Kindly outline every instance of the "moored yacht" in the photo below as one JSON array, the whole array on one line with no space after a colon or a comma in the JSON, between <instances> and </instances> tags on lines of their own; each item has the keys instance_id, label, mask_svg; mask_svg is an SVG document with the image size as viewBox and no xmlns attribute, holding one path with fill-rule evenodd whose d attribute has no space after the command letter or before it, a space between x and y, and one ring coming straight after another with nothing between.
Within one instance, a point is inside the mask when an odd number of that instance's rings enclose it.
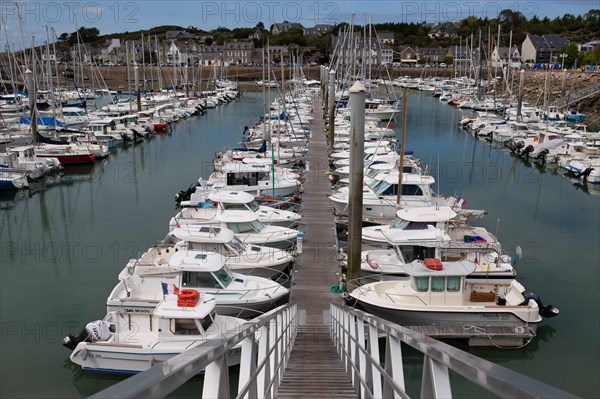
<instances>
[{"instance_id":1,"label":"moored yacht","mask_svg":"<svg viewBox=\"0 0 600 399\"><path fill-rule=\"evenodd\" d=\"M225 332L232 331L241 326L246 321L234 317L217 315L215 311L215 301L213 296L205 294L200 295L196 290L182 289L178 295L167 294L154 310L147 313L110 312L100 321L89 323L78 337L70 336L65 338L63 345L72 350L69 360L81 366L84 371L123 374L131 374L143 371L174 356L199 345L210 339L221 338ZM228 355L228 366L239 364L240 349L235 347Z\"/></svg>"},{"instance_id":2,"label":"moored yacht","mask_svg":"<svg viewBox=\"0 0 600 399\"><path fill-rule=\"evenodd\" d=\"M348 294L369 312L398 324L409 326L425 325L444 326L448 325L485 327L494 326L514 328L518 327L535 329L542 320L542 316L549 317L558 315L558 309L551 305L545 307L537 295L527 291L517 280L504 280L470 281L466 278L476 270L476 264L470 261L444 262L434 258L427 258L423 260L416 260L404 266L408 277L404 279L370 283L359 287Z\"/></svg>"},{"instance_id":3,"label":"moored yacht","mask_svg":"<svg viewBox=\"0 0 600 399\"><path fill-rule=\"evenodd\" d=\"M131 259L119 275L119 282L112 291L107 300L107 312L125 310L129 312L149 313L155 308L163 297L163 285L185 289L196 289L201 295L208 294L215 296L216 310L219 314L240 317L254 317L283 303L287 300L290 291L280 284L269 279L233 273L224 263L225 257L217 253L188 250L178 250L169 247L153 246L138 259Z\"/></svg>"}]
</instances>

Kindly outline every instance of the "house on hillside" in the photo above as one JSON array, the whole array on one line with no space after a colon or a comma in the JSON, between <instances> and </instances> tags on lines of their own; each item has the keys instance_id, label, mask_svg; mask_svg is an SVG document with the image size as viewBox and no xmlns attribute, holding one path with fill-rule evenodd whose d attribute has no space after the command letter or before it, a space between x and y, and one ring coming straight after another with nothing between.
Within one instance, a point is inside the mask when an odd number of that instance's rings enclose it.
<instances>
[{"instance_id":1,"label":"house on hillside","mask_svg":"<svg viewBox=\"0 0 600 399\"><path fill-rule=\"evenodd\" d=\"M453 23L449 22L439 23L433 25L428 35L431 38L452 38L456 37L456 29Z\"/></svg>"},{"instance_id":2,"label":"house on hillside","mask_svg":"<svg viewBox=\"0 0 600 399\"><path fill-rule=\"evenodd\" d=\"M384 45L393 46L395 41L394 34L393 32L378 32L377 34L377 38L380 44L380 45Z\"/></svg>"},{"instance_id":3,"label":"house on hillside","mask_svg":"<svg viewBox=\"0 0 600 399\"><path fill-rule=\"evenodd\" d=\"M165 40L175 40L179 41L192 40L194 39L194 36L190 33L186 31L179 30L176 30L172 31L167 31L165 34Z\"/></svg>"},{"instance_id":4,"label":"house on hillside","mask_svg":"<svg viewBox=\"0 0 600 399\"><path fill-rule=\"evenodd\" d=\"M528 34L521 47L521 61L527 63L555 63L560 60L559 55L562 48L569 44L568 40L554 34L548 35L538 35Z\"/></svg>"},{"instance_id":5,"label":"house on hillside","mask_svg":"<svg viewBox=\"0 0 600 399\"><path fill-rule=\"evenodd\" d=\"M502 68L506 66L513 68L521 68L521 55L516 45L509 51L509 47L500 47L496 46L492 53L491 59L493 67L498 67Z\"/></svg>"},{"instance_id":6,"label":"house on hillside","mask_svg":"<svg viewBox=\"0 0 600 399\"><path fill-rule=\"evenodd\" d=\"M285 22L283 23L276 23L271 26L271 34L273 35L277 35L290 29L295 28L302 30L304 29L303 25L299 23L293 23Z\"/></svg>"},{"instance_id":7,"label":"house on hillside","mask_svg":"<svg viewBox=\"0 0 600 399\"><path fill-rule=\"evenodd\" d=\"M255 39L260 39L262 35L263 31L261 28L257 28L253 33L248 36L248 39L252 40Z\"/></svg>"},{"instance_id":8,"label":"house on hillside","mask_svg":"<svg viewBox=\"0 0 600 399\"><path fill-rule=\"evenodd\" d=\"M334 27L333 25L325 24L318 24L311 28L304 28L303 33L304 36L309 37L316 37L326 33L328 33L332 31Z\"/></svg>"}]
</instances>

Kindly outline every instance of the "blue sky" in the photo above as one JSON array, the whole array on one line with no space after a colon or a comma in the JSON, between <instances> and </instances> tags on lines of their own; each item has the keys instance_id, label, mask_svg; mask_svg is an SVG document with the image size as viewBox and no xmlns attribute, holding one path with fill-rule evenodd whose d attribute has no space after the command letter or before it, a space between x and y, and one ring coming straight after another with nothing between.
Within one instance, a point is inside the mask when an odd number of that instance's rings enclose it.
<instances>
[{"instance_id":1,"label":"blue sky","mask_svg":"<svg viewBox=\"0 0 600 399\"><path fill-rule=\"evenodd\" d=\"M255 26L260 20L268 27L273 23L285 20L302 23L305 27L321 23L334 23L348 21L354 12L357 24L364 24L366 14L376 22L420 22L457 21L470 15L494 18L500 10L507 8L520 12L529 18L535 15L552 18L569 13L576 15L585 13L591 9L600 7L600 0L583 0L569 1L565 0L497 1L478 0L450 1L367 1L308 0L288 1L265 0L247 1L211 1L145 0L141 1L117 0L77 1L21 1L17 3L1 0L0 5L0 15L2 19L0 33L0 45L3 50L7 40L13 48L20 48L23 42L28 48L34 35L38 44L45 40L45 26L53 27L57 34L74 31L76 26L97 27L102 34L146 29L159 25L193 26L208 30L221 26L230 28ZM19 24L19 13L23 23ZM16 4L20 5L18 14Z\"/></svg>"}]
</instances>

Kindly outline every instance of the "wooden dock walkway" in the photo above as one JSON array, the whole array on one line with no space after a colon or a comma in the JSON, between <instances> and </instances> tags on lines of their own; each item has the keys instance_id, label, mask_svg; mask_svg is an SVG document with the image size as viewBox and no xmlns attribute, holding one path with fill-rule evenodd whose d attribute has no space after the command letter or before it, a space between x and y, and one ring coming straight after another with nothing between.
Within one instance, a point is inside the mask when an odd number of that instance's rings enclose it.
<instances>
[{"instance_id":1,"label":"wooden dock walkway","mask_svg":"<svg viewBox=\"0 0 600 399\"><path fill-rule=\"evenodd\" d=\"M321 107L315 106L311 137L308 149L308 169L305 173L302 201L303 230L305 234L302 253L295 262L292 284L291 301L298 305L299 329L289 362L284 372L276 397L283 398L357 398L355 392L332 342L329 333L330 318L329 305L331 301L341 301L339 295L330 294L329 287L338 281L337 248L333 210L327 198L331 191L331 184L327 173L329 169L326 138Z\"/></svg>"}]
</instances>

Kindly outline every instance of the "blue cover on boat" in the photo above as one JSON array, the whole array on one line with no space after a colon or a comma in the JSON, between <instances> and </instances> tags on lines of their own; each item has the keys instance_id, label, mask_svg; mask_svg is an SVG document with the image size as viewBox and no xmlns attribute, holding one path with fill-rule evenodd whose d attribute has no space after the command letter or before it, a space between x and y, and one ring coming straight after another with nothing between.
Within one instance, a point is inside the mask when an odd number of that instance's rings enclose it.
<instances>
[{"instance_id":1,"label":"blue cover on boat","mask_svg":"<svg viewBox=\"0 0 600 399\"><path fill-rule=\"evenodd\" d=\"M38 125L42 125L55 126L62 127L63 123L58 120L54 120L56 119L52 117L37 117L37 121ZM21 117L20 120L20 124L23 124L30 125L32 120L33 119L29 118Z\"/></svg>"}]
</instances>

